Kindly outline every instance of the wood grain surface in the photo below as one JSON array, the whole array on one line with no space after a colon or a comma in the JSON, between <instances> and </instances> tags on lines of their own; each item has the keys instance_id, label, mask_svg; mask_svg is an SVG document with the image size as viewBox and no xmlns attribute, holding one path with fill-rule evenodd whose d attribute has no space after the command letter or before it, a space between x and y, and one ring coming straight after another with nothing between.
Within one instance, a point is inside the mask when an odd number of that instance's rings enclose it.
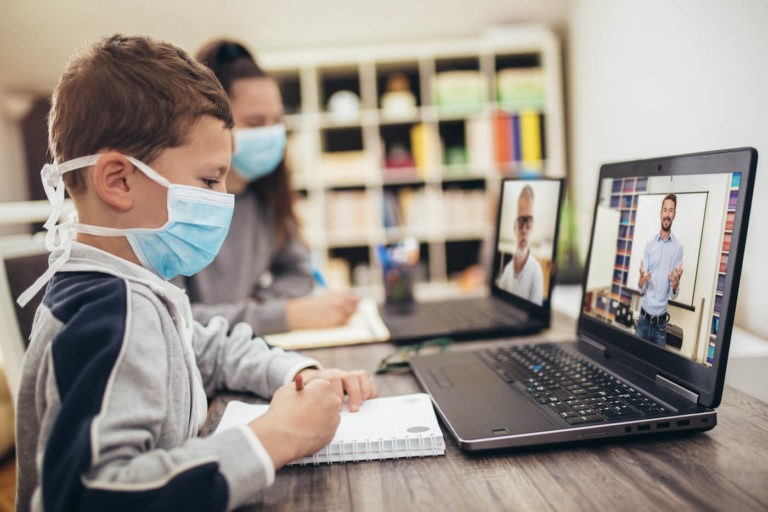
<instances>
[{"instance_id":1,"label":"wood grain surface","mask_svg":"<svg viewBox=\"0 0 768 512\"><path fill-rule=\"evenodd\" d=\"M710 432L695 434L677 434L541 448L514 449L474 455L462 452L444 428L446 456L285 468L278 471L274 485L259 494L254 504L240 510L289 510L294 511L463 510L768 510L768 404L727 387L718 414L718 425ZM304 352L328 367L375 369L381 359L396 349L395 345L383 344L322 349ZM380 397L420 391L415 378L409 373L376 376ZM260 398L224 393L212 402L203 435L211 433L220 419L227 401L234 397L258 402ZM573 322L557 314L551 331L542 336L561 340L573 332ZM500 341L455 343L450 350L473 350ZM537 338L516 339L520 344Z\"/></svg>"}]
</instances>

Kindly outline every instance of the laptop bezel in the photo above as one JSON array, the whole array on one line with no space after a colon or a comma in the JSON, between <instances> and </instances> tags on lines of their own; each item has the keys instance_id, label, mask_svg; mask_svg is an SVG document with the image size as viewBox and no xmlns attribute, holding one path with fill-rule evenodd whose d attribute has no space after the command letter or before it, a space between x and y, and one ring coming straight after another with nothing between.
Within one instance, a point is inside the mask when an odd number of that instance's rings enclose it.
<instances>
[{"instance_id":1,"label":"laptop bezel","mask_svg":"<svg viewBox=\"0 0 768 512\"><path fill-rule=\"evenodd\" d=\"M552 291L556 281L558 264L557 259L559 233L562 211L562 205L566 184L564 178L536 177L527 178L519 177L508 177L501 180L497 207L495 233L493 245L493 260L491 270L488 277L491 295L527 312L531 317L539 319L549 325L551 314L551 305ZM496 283L496 270L499 266L500 254L498 247L500 235L501 217L505 185L509 182L556 182L560 184L558 195L552 258L552 270L549 280L549 286L546 299L539 305L522 298L499 287Z\"/></svg>"},{"instance_id":2,"label":"laptop bezel","mask_svg":"<svg viewBox=\"0 0 768 512\"><path fill-rule=\"evenodd\" d=\"M595 202L588 254L582 284L582 299L577 330L579 338L586 337L603 345L606 349L605 356L615 358L651 378L660 375L698 394L698 404L707 407L716 407L720 402L724 385L725 373L737 299L757 162L757 151L750 147L704 152L606 164L601 167ZM720 317L720 327L717 334L712 367L708 367L650 343L638 342L638 337L595 319L584 313L587 279L593 249L595 222L600 199L600 189L608 178L646 177L729 173L742 172L733 228Z\"/></svg>"}]
</instances>

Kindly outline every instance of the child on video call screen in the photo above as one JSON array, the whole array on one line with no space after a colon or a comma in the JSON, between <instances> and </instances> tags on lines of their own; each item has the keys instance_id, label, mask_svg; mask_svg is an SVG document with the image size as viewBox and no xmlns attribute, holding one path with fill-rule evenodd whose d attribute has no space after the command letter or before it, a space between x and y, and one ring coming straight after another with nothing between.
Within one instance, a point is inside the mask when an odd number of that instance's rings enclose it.
<instances>
[{"instance_id":1,"label":"child on video call screen","mask_svg":"<svg viewBox=\"0 0 768 512\"><path fill-rule=\"evenodd\" d=\"M501 289L538 305L542 305L548 300L551 287L550 279L553 269L552 257L555 240L560 189L561 183L557 181L535 180L512 180L504 182L503 187L498 243L497 248L498 253L495 283Z\"/></svg>"}]
</instances>

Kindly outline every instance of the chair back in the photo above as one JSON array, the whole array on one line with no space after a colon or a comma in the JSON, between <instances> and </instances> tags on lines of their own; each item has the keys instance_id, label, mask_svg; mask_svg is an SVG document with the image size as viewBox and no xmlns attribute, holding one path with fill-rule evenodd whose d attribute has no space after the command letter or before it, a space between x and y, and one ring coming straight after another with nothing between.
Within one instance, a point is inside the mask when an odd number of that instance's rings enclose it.
<instances>
[{"instance_id":1,"label":"chair back","mask_svg":"<svg viewBox=\"0 0 768 512\"><path fill-rule=\"evenodd\" d=\"M41 237L24 235L4 238L0 242L0 344L8 383L14 402L17 398L23 355L28 345L35 313L46 289L41 289L29 303L22 308L16 302L17 297L33 283L48 267L48 254Z\"/></svg>"}]
</instances>

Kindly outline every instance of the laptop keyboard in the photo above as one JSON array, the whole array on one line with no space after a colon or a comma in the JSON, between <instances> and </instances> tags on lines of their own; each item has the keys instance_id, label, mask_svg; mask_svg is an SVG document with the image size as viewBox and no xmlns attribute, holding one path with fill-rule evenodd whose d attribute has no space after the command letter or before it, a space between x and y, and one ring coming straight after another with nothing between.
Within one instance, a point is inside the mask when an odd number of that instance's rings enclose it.
<instances>
[{"instance_id":1,"label":"laptop keyboard","mask_svg":"<svg viewBox=\"0 0 768 512\"><path fill-rule=\"evenodd\" d=\"M508 325L524 320L524 316L510 307L493 300L485 301L469 301L453 301L426 303L422 304L427 310L431 321L436 325L450 326L455 329L463 330L492 328L498 326Z\"/></svg>"},{"instance_id":2,"label":"laptop keyboard","mask_svg":"<svg viewBox=\"0 0 768 512\"><path fill-rule=\"evenodd\" d=\"M666 408L586 360L564 350L556 344L538 344L515 346L488 350L480 353L496 373L508 382L520 381L526 384L526 391L540 406L551 408L569 424L574 425L641 418L668 412Z\"/></svg>"}]
</instances>

